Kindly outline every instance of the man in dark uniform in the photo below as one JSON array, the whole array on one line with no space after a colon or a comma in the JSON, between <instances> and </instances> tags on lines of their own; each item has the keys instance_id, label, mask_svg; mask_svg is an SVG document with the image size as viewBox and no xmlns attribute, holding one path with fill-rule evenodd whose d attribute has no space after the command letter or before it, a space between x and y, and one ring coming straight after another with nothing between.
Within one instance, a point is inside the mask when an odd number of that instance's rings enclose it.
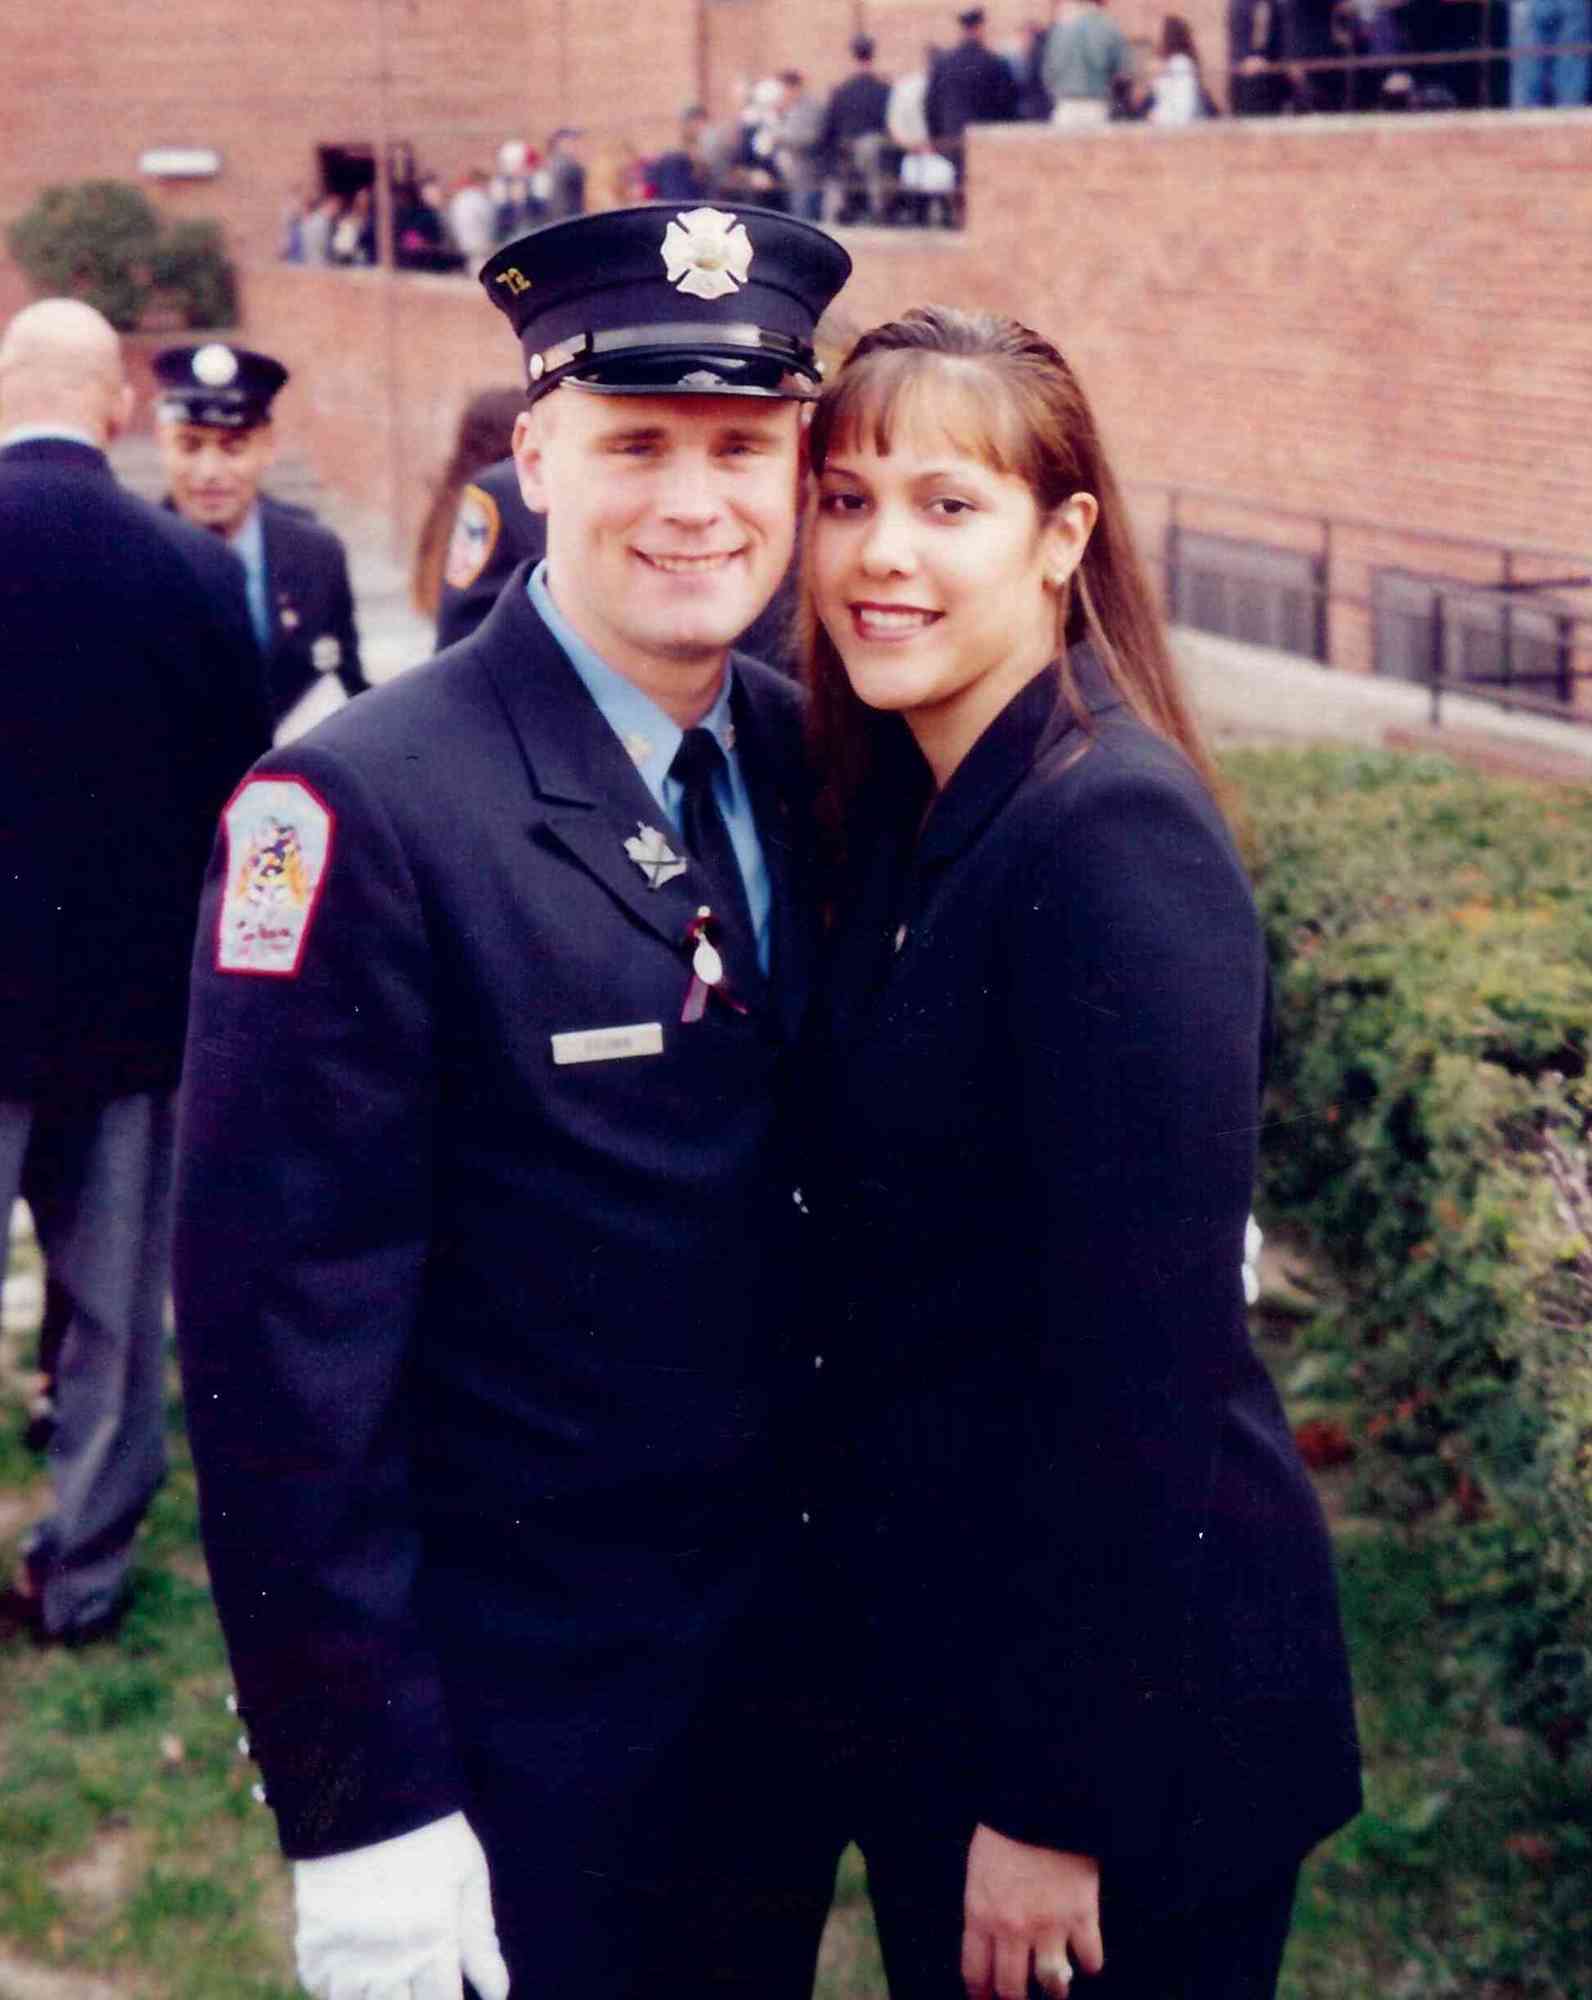
<instances>
[{"instance_id":1,"label":"man in dark uniform","mask_svg":"<svg viewBox=\"0 0 1592 2000\"><path fill-rule=\"evenodd\" d=\"M253 1750L295 1874L300 1975L313 1995L476 1991L650 2000L687 1993L806 2000L827 1895L786 1908L780 1800L762 1781L754 1610L785 1534L771 1417L791 1393L803 1220L788 1154L795 1044L814 948L798 701L785 679L729 650L788 568L799 475L799 400L817 379L812 330L850 263L821 229L761 212L645 207L550 226L496 254L480 277L521 338L531 390L513 445L525 497L547 516L546 562L517 570L476 635L263 760L229 805L204 904L180 1149L177 1315L209 1560Z\"/></svg>"},{"instance_id":2,"label":"man in dark uniform","mask_svg":"<svg viewBox=\"0 0 1592 2000\"><path fill-rule=\"evenodd\" d=\"M114 329L80 301L46 300L16 315L0 344L0 832L0 1223L20 1191L31 1204L61 1322L53 1363L52 1512L29 1531L9 1611L46 1639L77 1644L114 1630L125 1600L133 1536L164 1471L163 1364L172 1119L199 889L217 815L238 778L269 741L260 672L237 564L210 538L120 490L103 453L131 408Z\"/></svg>"},{"instance_id":3,"label":"man in dark uniform","mask_svg":"<svg viewBox=\"0 0 1592 2000\"><path fill-rule=\"evenodd\" d=\"M154 370L159 387L157 434L168 481L167 507L226 542L244 565L251 619L267 663L267 682L278 743L291 740L365 688L345 552L338 537L303 509L262 494L261 483L274 455L273 403L289 372L270 356L214 342L166 348L155 357Z\"/></svg>"},{"instance_id":4,"label":"man in dark uniform","mask_svg":"<svg viewBox=\"0 0 1592 2000\"><path fill-rule=\"evenodd\" d=\"M884 214L882 155L888 144L887 115L891 85L873 69L875 45L871 36L858 34L849 45L857 68L830 93L818 144L828 172L840 182L841 206L836 219L839 223L881 221Z\"/></svg>"},{"instance_id":5,"label":"man in dark uniform","mask_svg":"<svg viewBox=\"0 0 1592 2000\"><path fill-rule=\"evenodd\" d=\"M936 148L954 162L959 187L964 176L964 132L969 124L1012 121L1017 117L1018 86L1010 66L986 46L984 39L985 13L976 6L957 15L962 39L933 66L924 103L929 134Z\"/></svg>"}]
</instances>

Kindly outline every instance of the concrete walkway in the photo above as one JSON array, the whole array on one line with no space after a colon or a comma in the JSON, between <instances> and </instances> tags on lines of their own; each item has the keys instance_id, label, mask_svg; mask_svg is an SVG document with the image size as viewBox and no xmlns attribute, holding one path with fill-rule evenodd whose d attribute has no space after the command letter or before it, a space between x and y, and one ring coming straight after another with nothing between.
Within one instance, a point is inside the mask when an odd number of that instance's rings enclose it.
<instances>
[{"instance_id":1,"label":"concrete walkway","mask_svg":"<svg viewBox=\"0 0 1592 2000\"><path fill-rule=\"evenodd\" d=\"M1218 743L1303 743L1329 741L1436 751L1501 772L1573 783L1592 781L1592 713L1585 726L1505 711L1472 698L1444 693L1441 727L1429 725L1429 691L1420 685L1328 668L1294 656L1181 628L1174 635L1175 648L1201 719Z\"/></svg>"}]
</instances>

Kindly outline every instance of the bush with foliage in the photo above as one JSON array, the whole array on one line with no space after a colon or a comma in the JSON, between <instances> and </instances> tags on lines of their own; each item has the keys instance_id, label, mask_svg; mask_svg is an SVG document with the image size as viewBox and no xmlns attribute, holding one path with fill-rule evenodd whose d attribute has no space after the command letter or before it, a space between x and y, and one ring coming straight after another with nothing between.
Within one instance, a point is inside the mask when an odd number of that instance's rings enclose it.
<instances>
[{"instance_id":1,"label":"bush with foliage","mask_svg":"<svg viewBox=\"0 0 1592 2000\"><path fill-rule=\"evenodd\" d=\"M1383 1517L1439 1531L1453 1641L1506 1720L1530 1728L1561 1757L1585 1737L1592 1714L1592 1098L1586 1073L1592 1013L1592 798L1474 776L1443 761L1344 751L1236 755L1276 985L1278 1040L1264 1154L1269 1210L1302 1226L1336 1284L1300 1379L1344 1414L1360 1467L1360 1505Z\"/></svg>"},{"instance_id":2,"label":"bush with foliage","mask_svg":"<svg viewBox=\"0 0 1592 2000\"><path fill-rule=\"evenodd\" d=\"M226 257L220 225L210 220L192 219L174 222L163 234L150 267L152 289L179 307L185 327L196 330L237 324L237 291L234 272Z\"/></svg>"},{"instance_id":3,"label":"bush with foliage","mask_svg":"<svg viewBox=\"0 0 1592 2000\"><path fill-rule=\"evenodd\" d=\"M156 209L138 187L110 179L49 186L7 232L9 252L41 295L78 297L102 312L120 331L135 331L157 292L175 307L190 329L231 324L236 318L235 280L216 223L188 219L164 227Z\"/></svg>"}]
</instances>

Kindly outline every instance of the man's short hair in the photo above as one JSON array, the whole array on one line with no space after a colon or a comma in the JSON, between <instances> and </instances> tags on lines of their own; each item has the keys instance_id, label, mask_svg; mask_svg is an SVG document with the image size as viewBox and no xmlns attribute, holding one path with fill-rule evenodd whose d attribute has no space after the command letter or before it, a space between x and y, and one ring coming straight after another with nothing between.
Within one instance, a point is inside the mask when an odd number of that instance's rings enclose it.
<instances>
[{"instance_id":1,"label":"man's short hair","mask_svg":"<svg viewBox=\"0 0 1592 2000\"><path fill-rule=\"evenodd\" d=\"M872 37L865 34L860 34L852 38L850 45L850 53L857 62L866 63L873 59L875 52L875 43Z\"/></svg>"}]
</instances>

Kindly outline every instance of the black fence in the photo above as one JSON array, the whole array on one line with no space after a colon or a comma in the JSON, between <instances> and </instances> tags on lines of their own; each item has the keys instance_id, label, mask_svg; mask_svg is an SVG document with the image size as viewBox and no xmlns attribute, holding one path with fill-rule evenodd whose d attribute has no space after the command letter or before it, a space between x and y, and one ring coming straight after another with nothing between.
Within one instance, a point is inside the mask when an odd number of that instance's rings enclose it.
<instances>
[{"instance_id":1,"label":"black fence","mask_svg":"<svg viewBox=\"0 0 1592 2000\"><path fill-rule=\"evenodd\" d=\"M1455 692L1511 709L1592 725L1592 556L1536 545L1439 535L1363 517L1313 515L1200 488L1145 485L1130 490L1143 546L1158 571L1167 612L1174 623L1298 655L1324 665L1363 670L1428 687L1433 723L1440 722L1444 693Z\"/></svg>"}]
</instances>

